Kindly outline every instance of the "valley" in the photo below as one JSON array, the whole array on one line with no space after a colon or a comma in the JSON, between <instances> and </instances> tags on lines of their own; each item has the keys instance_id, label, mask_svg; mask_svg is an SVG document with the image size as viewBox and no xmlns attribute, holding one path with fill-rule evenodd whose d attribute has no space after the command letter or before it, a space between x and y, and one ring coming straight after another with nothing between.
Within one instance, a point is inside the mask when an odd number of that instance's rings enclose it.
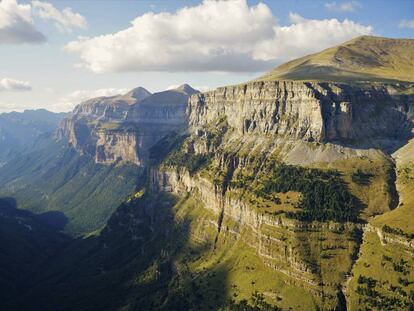
<instances>
[{"instance_id":1,"label":"valley","mask_svg":"<svg viewBox=\"0 0 414 311\"><path fill-rule=\"evenodd\" d=\"M391 66L398 56L412 54L413 41L363 36L335 47L286 64L253 81L200 92L185 84L173 89L152 94L140 86L123 95L95 98L80 104L60 124L53 136L43 137L38 149L18 154L0 168L0 198L10 207L11 198L16 214L0 214L6 235L0 236L0 245L10 254L16 250L1 238L10 236L24 245L39 241L44 242L30 255L37 260L15 283L18 290L9 290L0 307L9 310L411 310L414 306L414 173L413 169L414 87L410 77L414 64L410 58L402 63L404 70ZM7 269L15 269L12 256L1 259L4 265L0 286L7 289ZM23 213L34 225L20 226L18 213ZM49 257L36 252L50 246ZM390 56L390 46L400 52ZM340 66L353 67L352 74Z\"/></svg>"}]
</instances>

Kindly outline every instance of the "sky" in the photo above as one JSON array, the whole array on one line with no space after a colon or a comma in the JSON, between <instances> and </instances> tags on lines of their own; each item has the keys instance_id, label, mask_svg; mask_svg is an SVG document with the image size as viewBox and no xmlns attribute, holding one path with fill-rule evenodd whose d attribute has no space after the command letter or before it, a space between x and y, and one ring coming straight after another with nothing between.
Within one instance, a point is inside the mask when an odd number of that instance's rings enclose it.
<instances>
[{"instance_id":1,"label":"sky","mask_svg":"<svg viewBox=\"0 0 414 311\"><path fill-rule=\"evenodd\" d=\"M324 49L361 35L373 35L396 38L414 38L414 0L333 1L297 0L261 1L251 0L217 1L184 1L102 0L52 1L0 0L0 112L16 111L43 108L53 111L69 111L82 101L92 97L113 95L126 92L135 87L141 86L153 93L186 83L202 91L225 85L251 80L283 62Z\"/></svg>"}]
</instances>

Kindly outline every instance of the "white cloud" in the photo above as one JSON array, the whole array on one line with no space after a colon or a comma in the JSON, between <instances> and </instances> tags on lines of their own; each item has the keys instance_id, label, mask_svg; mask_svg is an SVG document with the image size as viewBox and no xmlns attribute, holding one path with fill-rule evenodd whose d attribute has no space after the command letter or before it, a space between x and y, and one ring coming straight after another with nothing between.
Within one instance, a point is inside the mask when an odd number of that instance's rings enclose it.
<instances>
[{"instance_id":1,"label":"white cloud","mask_svg":"<svg viewBox=\"0 0 414 311\"><path fill-rule=\"evenodd\" d=\"M359 35L372 33L372 28L349 20L340 21L336 19L310 20L291 13L291 25L280 26L268 6L262 3L248 7L246 0L226 1L215 1L205 0L200 5L183 8L174 13L163 12L159 13L147 13L134 19L130 27L115 33L89 38L81 38L66 45L65 50L80 56L81 61L78 65L95 72L154 71L246 71L255 72L270 68L276 64L304 54L314 52L350 39Z\"/></svg>"},{"instance_id":2,"label":"white cloud","mask_svg":"<svg viewBox=\"0 0 414 311\"><path fill-rule=\"evenodd\" d=\"M349 13L350 12L354 12L358 9L362 7L362 5L357 1L351 1L349 2L337 3L335 2L325 3L325 6L328 10L338 12L345 12Z\"/></svg>"},{"instance_id":3,"label":"white cloud","mask_svg":"<svg viewBox=\"0 0 414 311\"><path fill-rule=\"evenodd\" d=\"M77 105L87 100L92 98L105 96L105 97L128 93L127 92L130 90L121 88L120 89L116 88L101 88L103 89L89 90L77 90L68 94L59 100L57 104L50 108L54 111L69 111L73 109Z\"/></svg>"},{"instance_id":4,"label":"white cloud","mask_svg":"<svg viewBox=\"0 0 414 311\"><path fill-rule=\"evenodd\" d=\"M414 28L414 19L410 20L403 20L399 23L399 27L402 28Z\"/></svg>"},{"instance_id":5,"label":"white cloud","mask_svg":"<svg viewBox=\"0 0 414 311\"><path fill-rule=\"evenodd\" d=\"M74 12L71 8L67 7L60 11L54 7L51 3L39 1L32 1L34 15L39 17L45 20L49 20L53 21L55 25L60 31L65 32L71 32L73 28L80 28L85 29L87 26L87 22L85 18L81 14Z\"/></svg>"},{"instance_id":6,"label":"white cloud","mask_svg":"<svg viewBox=\"0 0 414 311\"><path fill-rule=\"evenodd\" d=\"M202 86L194 86L194 90L195 89L201 92L205 92L216 89L213 87L201 85Z\"/></svg>"},{"instance_id":7,"label":"white cloud","mask_svg":"<svg viewBox=\"0 0 414 311\"><path fill-rule=\"evenodd\" d=\"M32 4L20 4L15 0L0 0L0 44L42 43L46 41L46 37L37 29L34 23L33 16L46 20L53 21L56 27L63 32L70 32L75 28L86 28L87 24L86 19L80 14L75 12L70 8L65 8L61 11L57 10L52 4L46 2L36 1L32 1Z\"/></svg>"},{"instance_id":8,"label":"white cloud","mask_svg":"<svg viewBox=\"0 0 414 311\"><path fill-rule=\"evenodd\" d=\"M29 82L25 81L23 81L7 78L2 78L4 79L0 79L0 92L5 91L29 91L32 89Z\"/></svg>"},{"instance_id":9,"label":"white cloud","mask_svg":"<svg viewBox=\"0 0 414 311\"><path fill-rule=\"evenodd\" d=\"M313 53L363 34L368 34L372 32L372 27L362 25L347 19L340 21L336 19L315 20L302 18L299 14L290 13L289 17L292 24L288 26L274 28L275 35L272 39L259 43L253 56L265 60L278 59L287 60Z\"/></svg>"},{"instance_id":10,"label":"white cloud","mask_svg":"<svg viewBox=\"0 0 414 311\"><path fill-rule=\"evenodd\" d=\"M46 40L45 36L37 29L33 23L31 7L30 4L25 5L21 4L18 4L16 0L0 0L0 44L9 44L32 43L40 43Z\"/></svg>"}]
</instances>

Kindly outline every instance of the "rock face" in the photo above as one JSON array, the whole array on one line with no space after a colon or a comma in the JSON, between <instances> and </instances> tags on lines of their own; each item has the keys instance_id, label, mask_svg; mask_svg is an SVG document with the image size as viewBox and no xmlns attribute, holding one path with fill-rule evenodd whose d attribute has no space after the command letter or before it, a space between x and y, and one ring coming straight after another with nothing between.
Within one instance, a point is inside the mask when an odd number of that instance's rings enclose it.
<instances>
[{"instance_id":1,"label":"rock face","mask_svg":"<svg viewBox=\"0 0 414 311\"><path fill-rule=\"evenodd\" d=\"M71 145L82 154L88 154L94 157L97 163L109 164L119 161L129 161L141 166L146 164L148 149L161 138L171 132L185 129L187 124L187 118L185 113L189 96L198 92L187 85L183 85L176 89L166 91L153 94L142 88L137 88L124 95L91 99L79 105L74 109L72 117L66 119L62 122L57 134L58 138L66 137Z\"/></svg>"},{"instance_id":2,"label":"rock face","mask_svg":"<svg viewBox=\"0 0 414 311\"><path fill-rule=\"evenodd\" d=\"M218 88L217 90L192 96L188 108L189 122L190 126L194 131L217 118L225 116L229 124L233 128L241 135L247 134L284 136L289 138L310 141L355 143L362 147L372 147L389 148L393 146L397 138L405 139L410 132L412 125L411 119L414 111L414 96L399 95L401 90L411 85L365 84L316 83L311 82L274 81L272 82L254 82L242 85Z\"/></svg>"},{"instance_id":3,"label":"rock face","mask_svg":"<svg viewBox=\"0 0 414 311\"><path fill-rule=\"evenodd\" d=\"M289 284L306 289L315 299L319 308L323 310L333 310L345 304L342 289L352 270L354 259L361 245L362 225L356 221L317 220L309 221L290 218L285 211L278 208L277 212L270 212L273 202L256 200L255 194L260 192L260 187L250 193L248 184L253 183L272 155L285 161L290 158L294 165L325 169L328 167L338 171L346 186L362 203L361 219L392 209L392 190L388 183L390 177L386 168L391 162L388 152L396 149L408 141L413 125L414 97L410 91L412 84L367 83L330 83L287 81L263 81L219 88L216 90L191 96L187 108L189 136L181 148L188 159L199 159L205 157L207 164L198 170L177 161L167 161L158 168L152 168L150 176L153 190L172 192L183 198L187 194L200 200L200 209L205 208L214 220L212 226L216 231L216 236L209 241L216 246L229 239L250 246L265 266L289 279ZM370 172L366 183L357 180L356 175L363 171ZM323 200L330 197L315 190L312 195ZM199 231L198 239L204 241L209 229ZM306 152L315 155L309 162L302 154ZM276 193L280 197L285 194L291 201L294 194ZM243 182L244 189L238 190L238 182ZM211 223L211 219L202 219L201 223ZM249 170L253 171L251 179L247 178ZM294 205L291 210L298 211Z\"/></svg>"},{"instance_id":4,"label":"rock face","mask_svg":"<svg viewBox=\"0 0 414 311\"><path fill-rule=\"evenodd\" d=\"M67 137L70 143L80 152L93 155L98 163L110 163L119 160L131 161L141 165L145 162L147 150L157 141L168 133L189 127L190 132L194 133L217 118L225 117L230 127L237 132L239 136L248 135L262 136L271 135L277 138L285 138L295 141L319 142L323 143L332 142L360 148L377 148L385 150L394 149L409 137L413 124L411 120L414 114L414 95L404 95L404 90L411 88L410 84L359 83L354 84L285 81L270 81L266 82L253 82L242 85L223 87L213 91L199 94L187 84L176 89L149 95L141 89L136 89L125 95L90 100L76 107L72 117L64 120L58 133L58 137Z\"/></svg>"}]
</instances>

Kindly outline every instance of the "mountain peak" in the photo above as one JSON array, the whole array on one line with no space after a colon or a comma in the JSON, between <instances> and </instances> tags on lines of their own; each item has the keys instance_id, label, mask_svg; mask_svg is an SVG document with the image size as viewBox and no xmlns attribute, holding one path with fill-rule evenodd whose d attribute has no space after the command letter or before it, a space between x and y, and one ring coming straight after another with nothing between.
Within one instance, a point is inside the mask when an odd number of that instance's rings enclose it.
<instances>
[{"instance_id":1,"label":"mountain peak","mask_svg":"<svg viewBox=\"0 0 414 311\"><path fill-rule=\"evenodd\" d=\"M138 101L140 101L151 95L151 93L146 89L142 87L137 87L133 89L123 96L128 97L130 97L135 99Z\"/></svg>"},{"instance_id":2,"label":"mountain peak","mask_svg":"<svg viewBox=\"0 0 414 311\"><path fill-rule=\"evenodd\" d=\"M193 88L188 84L183 84L179 86L176 88L171 90L183 93L187 95L192 95L199 92L200 91L196 90Z\"/></svg>"},{"instance_id":3,"label":"mountain peak","mask_svg":"<svg viewBox=\"0 0 414 311\"><path fill-rule=\"evenodd\" d=\"M414 39L394 39L371 36L360 36L336 46L326 49L320 52L302 57L291 61L281 65L259 79L262 80L299 80L332 81L344 82L348 81L389 81L414 82L414 60L412 56L414 53Z\"/></svg>"}]
</instances>

